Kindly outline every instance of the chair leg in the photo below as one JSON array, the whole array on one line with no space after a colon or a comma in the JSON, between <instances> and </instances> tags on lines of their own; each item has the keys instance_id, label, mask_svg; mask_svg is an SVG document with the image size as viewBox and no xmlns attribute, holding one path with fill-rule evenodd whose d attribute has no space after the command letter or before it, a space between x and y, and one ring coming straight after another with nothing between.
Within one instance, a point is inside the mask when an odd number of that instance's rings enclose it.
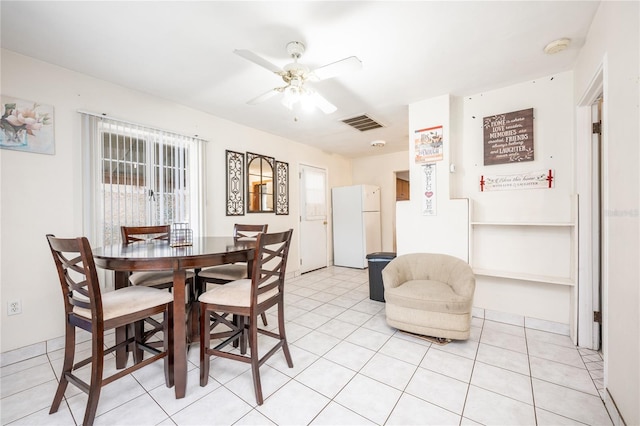
<instances>
[{"instance_id":1,"label":"chair leg","mask_svg":"<svg viewBox=\"0 0 640 426\"><path fill-rule=\"evenodd\" d=\"M258 342L257 335L257 318L249 319L249 343L251 351L251 365L257 404L262 406L263 402L263 397L262 393L259 366Z\"/></svg>"},{"instance_id":2,"label":"chair leg","mask_svg":"<svg viewBox=\"0 0 640 426\"><path fill-rule=\"evenodd\" d=\"M173 387L175 382L174 373L174 366L175 364L173 347L174 343L173 322L173 303L170 303L167 308L164 314L164 349L167 355L164 360L165 380L167 387Z\"/></svg>"},{"instance_id":3,"label":"chair leg","mask_svg":"<svg viewBox=\"0 0 640 426\"><path fill-rule=\"evenodd\" d=\"M49 414L52 414L58 411L61 402L68 384L67 374L72 372L75 354L75 327L68 323L66 324L65 339L65 349L64 360L59 383L50 410Z\"/></svg>"},{"instance_id":4,"label":"chair leg","mask_svg":"<svg viewBox=\"0 0 640 426\"><path fill-rule=\"evenodd\" d=\"M261 316L263 323L264 326L268 326L268 324L266 314L267 313L263 312L262 311Z\"/></svg>"},{"instance_id":5,"label":"chair leg","mask_svg":"<svg viewBox=\"0 0 640 426\"><path fill-rule=\"evenodd\" d=\"M284 306L281 301L278 305L278 324L279 330L278 330L280 337L281 341L283 342L282 347L288 367L293 369L293 364L286 337L285 331L284 316Z\"/></svg>"},{"instance_id":6,"label":"chair leg","mask_svg":"<svg viewBox=\"0 0 640 426\"><path fill-rule=\"evenodd\" d=\"M94 333L92 346L91 377L87 404L83 424L85 426L92 426L96 415L99 398L101 392L104 362L104 334L102 329Z\"/></svg>"},{"instance_id":7,"label":"chair leg","mask_svg":"<svg viewBox=\"0 0 640 426\"><path fill-rule=\"evenodd\" d=\"M135 343L133 347L133 358L135 364L142 362L143 358L143 352L142 348L138 345L139 341L141 344L144 340L144 326L145 320L140 320L130 326L133 328L133 334Z\"/></svg>"},{"instance_id":8,"label":"chair leg","mask_svg":"<svg viewBox=\"0 0 640 426\"><path fill-rule=\"evenodd\" d=\"M208 351L210 344L209 313L204 303L199 303L200 309L200 386L206 386L208 382L210 363L210 354L209 356Z\"/></svg>"},{"instance_id":9,"label":"chair leg","mask_svg":"<svg viewBox=\"0 0 640 426\"><path fill-rule=\"evenodd\" d=\"M239 320L239 316L235 314L233 314L232 319L232 323L235 326L239 327L240 322ZM238 348L240 345L241 340L242 342L242 335L241 333L239 339L234 340L232 344L234 348ZM246 344L243 351L241 348L241 354L245 355L246 351Z\"/></svg>"}]
</instances>

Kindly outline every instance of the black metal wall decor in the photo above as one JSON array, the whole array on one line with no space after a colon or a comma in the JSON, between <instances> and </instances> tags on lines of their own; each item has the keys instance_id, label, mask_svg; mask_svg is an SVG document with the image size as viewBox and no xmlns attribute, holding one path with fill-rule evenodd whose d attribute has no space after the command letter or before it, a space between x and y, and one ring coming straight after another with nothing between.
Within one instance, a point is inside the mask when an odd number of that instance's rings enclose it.
<instances>
[{"instance_id":1,"label":"black metal wall decor","mask_svg":"<svg viewBox=\"0 0 640 426\"><path fill-rule=\"evenodd\" d=\"M289 215L288 184L288 178L289 174L288 167L288 163L284 162L276 161L276 215Z\"/></svg>"},{"instance_id":2,"label":"black metal wall decor","mask_svg":"<svg viewBox=\"0 0 640 426\"><path fill-rule=\"evenodd\" d=\"M245 214L244 208L245 204L245 192L244 171L245 155L242 153L226 150L227 187L226 216L241 216Z\"/></svg>"},{"instance_id":3,"label":"black metal wall decor","mask_svg":"<svg viewBox=\"0 0 640 426\"><path fill-rule=\"evenodd\" d=\"M272 157L262 155L249 152L243 153L226 150L226 216L242 216L246 213L274 213L278 215L289 215L289 165L285 162L277 161Z\"/></svg>"}]
</instances>

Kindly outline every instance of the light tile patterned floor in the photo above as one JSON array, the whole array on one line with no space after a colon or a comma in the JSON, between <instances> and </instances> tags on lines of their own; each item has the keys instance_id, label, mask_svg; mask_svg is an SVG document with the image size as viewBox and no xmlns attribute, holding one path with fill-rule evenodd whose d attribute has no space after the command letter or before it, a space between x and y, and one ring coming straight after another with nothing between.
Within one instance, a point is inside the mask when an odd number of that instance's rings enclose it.
<instances>
[{"instance_id":1,"label":"light tile patterned floor","mask_svg":"<svg viewBox=\"0 0 640 426\"><path fill-rule=\"evenodd\" d=\"M474 317L471 340L440 346L405 334L386 326L383 303L369 300L368 271L331 267L287 280L287 330L294 363L294 369L288 368L283 355L277 354L261 367L265 404L256 406L250 371L247 365L227 360L212 359L209 385L199 387L198 346L190 350L187 396L176 401L172 389L165 388L161 363L148 366L103 388L95 425L297 425L418 424L457 425L490 424L503 425L612 424L601 398L603 391L603 360L598 352L574 347L568 337ZM71 385L59 411L53 415L48 414L61 366L61 350L0 368L1 425L75 425L82 421L86 397ZM78 350L87 352L90 346L86 342L78 344ZM116 367L112 361L106 364L110 372ZM270 315L270 324L276 324L275 316Z\"/></svg>"}]
</instances>

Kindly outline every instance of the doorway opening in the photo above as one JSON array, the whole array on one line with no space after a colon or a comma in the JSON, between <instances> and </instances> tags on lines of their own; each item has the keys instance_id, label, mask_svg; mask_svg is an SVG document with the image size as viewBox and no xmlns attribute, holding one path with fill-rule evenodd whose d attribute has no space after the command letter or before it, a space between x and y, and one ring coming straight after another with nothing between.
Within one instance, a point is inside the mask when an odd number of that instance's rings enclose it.
<instances>
[{"instance_id":1,"label":"doorway opening","mask_svg":"<svg viewBox=\"0 0 640 426\"><path fill-rule=\"evenodd\" d=\"M395 171L396 192L395 197L397 201L406 201L410 199L410 182L409 173L408 169L403 171Z\"/></svg>"},{"instance_id":2,"label":"doorway opening","mask_svg":"<svg viewBox=\"0 0 640 426\"><path fill-rule=\"evenodd\" d=\"M603 215L606 210L606 158L607 154L605 125L606 113L606 95L603 84L603 73L601 68L594 78L578 106L577 111L576 187L578 195L578 239L580 243L578 251L577 346L606 352L606 327L601 326L606 322L606 251L602 249L606 244L606 228Z\"/></svg>"},{"instance_id":3,"label":"doorway opening","mask_svg":"<svg viewBox=\"0 0 640 426\"><path fill-rule=\"evenodd\" d=\"M400 171L394 171L395 181L395 198L396 202L409 201L410 199L410 175L409 170L404 170ZM397 253L396 228L396 209L394 209L392 216L392 227L393 251Z\"/></svg>"}]
</instances>

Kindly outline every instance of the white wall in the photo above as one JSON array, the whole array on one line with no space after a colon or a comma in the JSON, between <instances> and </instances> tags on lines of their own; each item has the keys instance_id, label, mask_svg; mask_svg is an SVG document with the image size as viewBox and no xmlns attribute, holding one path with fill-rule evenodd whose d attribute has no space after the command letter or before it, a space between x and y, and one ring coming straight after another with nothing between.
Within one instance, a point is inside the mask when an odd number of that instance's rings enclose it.
<instances>
[{"instance_id":1,"label":"white wall","mask_svg":"<svg viewBox=\"0 0 640 426\"><path fill-rule=\"evenodd\" d=\"M395 252L395 242L396 220L395 213L396 207L396 183L395 172L409 170L408 151L402 151L388 154L365 157L353 160L353 184L368 184L380 186L381 192L381 204L382 252Z\"/></svg>"},{"instance_id":2,"label":"white wall","mask_svg":"<svg viewBox=\"0 0 640 426\"><path fill-rule=\"evenodd\" d=\"M460 159L455 176L462 197L470 198L472 206L471 222L493 222L568 223L575 222L573 213L574 193L573 145L574 135L572 72L564 72L495 90L462 97L461 121L463 137L461 147L464 154ZM575 230L570 227L543 228L539 227L472 226L470 254L473 266L512 272L569 277L574 273L575 261L573 254ZM478 275L475 302L477 307L573 325L575 311L572 298L575 287L565 285L491 277ZM484 166L482 117L528 108L534 109L534 161ZM506 175L549 169L555 171L554 187L550 189L508 190L480 192L479 178L483 175Z\"/></svg>"},{"instance_id":3,"label":"white wall","mask_svg":"<svg viewBox=\"0 0 640 426\"><path fill-rule=\"evenodd\" d=\"M437 163L437 216L422 216L421 211L422 182L419 165L410 160L412 197L410 203L398 203L398 252L434 251L452 254L473 263L491 262L490 269L544 275L554 270L560 275L571 275L574 266L572 228L523 230L516 227L469 227L469 222L571 222L573 193L573 83L571 71L492 91L460 97L441 96L410 105L410 135L417 129L443 125L444 143L444 159ZM573 286L478 275L474 307L566 324L568 330L574 315ZM534 107L534 134L535 160L530 162L489 166L484 167L482 117ZM549 189L480 192L479 179L481 175L522 173L541 169L554 169L556 177L555 188ZM533 259L521 256L518 244L524 233L534 234L531 244L551 247L550 254L560 244L559 254ZM414 142L410 139L409 148L412 159ZM471 218L467 213L467 198L470 204ZM450 172L450 163L455 164L455 172Z\"/></svg>"},{"instance_id":4,"label":"white wall","mask_svg":"<svg viewBox=\"0 0 640 426\"><path fill-rule=\"evenodd\" d=\"M550 222L570 221L571 217L571 198L574 192L574 177L572 160L574 132L573 106L573 81L572 72L564 72L491 91L464 96L461 114L463 136L462 145L463 157L454 177L461 182L461 196L470 198L473 202L473 221ZM482 117L519 110L534 108L534 161L484 166ZM550 189L491 191L480 192L479 180L481 175L505 175L552 168L555 173L554 187Z\"/></svg>"},{"instance_id":5,"label":"white wall","mask_svg":"<svg viewBox=\"0 0 640 426\"><path fill-rule=\"evenodd\" d=\"M468 261L468 203L466 199L451 199L451 174L448 167L451 162L451 150L461 142L452 138L457 132L457 117L451 114L451 97L446 95L409 105L409 150L410 186L411 196L409 201L397 203L396 221L397 225L397 249L398 255L415 252L443 252ZM436 216L422 216L422 203L424 194L421 164L416 164L414 158L414 146L413 135L416 130L434 127L443 125L443 160L436 162Z\"/></svg>"},{"instance_id":6,"label":"white wall","mask_svg":"<svg viewBox=\"0 0 640 426\"><path fill-rule=\"evenodd\" d=\"M109 116L189 135L196 135L209 141L206 148L207 181L206 232L210 235L227 235L236 221L253 223L268 222L271 231L294 228L294 240L290 254L289 272L297 271L299 253L297 240L298 220L298 167L301 162L328 169L329 187L351 184L351 162L343 157L331 155L298 143L249 128L179 105L10 52L1 50L1 79L2 94L54 106L55 119L55 156L5 150L0 150L0 253L0 270L1 352L56 338L63 335L63 316L61 295L52 259L44 235L50 233L62 236L83 235L81 186L82 175L79 109L104 114ZM270 214L253 214L237 217L225 217L225 149L254 152L273 156L278 160L288 162L290 167L290 213L287 217ZM22 300L23 314L7 317L7 300ZM330 245L332 232L329 228L327 237Z\"/></svg>"},{"instance_id":7,"label":"white wall","mask_svg":"<svg viewBox=\"0 0 640 426\"><path fill-rule=\"evenodd\" d=\"M638 107L639 103L640 43L640 4L636 2L601 2L575 67L574 102L577 106L599 69L603 69L604 98L603 115L604 179L604 196L603 303L603 334L605 369L605 385L627 425L640 425L640 295L640 272L638 264L640 257L640 173L638 167L640 156L638 143L640 139ZM615 411L612 404L607 404L610 412Z\"/></svg>"}]
</instances>

